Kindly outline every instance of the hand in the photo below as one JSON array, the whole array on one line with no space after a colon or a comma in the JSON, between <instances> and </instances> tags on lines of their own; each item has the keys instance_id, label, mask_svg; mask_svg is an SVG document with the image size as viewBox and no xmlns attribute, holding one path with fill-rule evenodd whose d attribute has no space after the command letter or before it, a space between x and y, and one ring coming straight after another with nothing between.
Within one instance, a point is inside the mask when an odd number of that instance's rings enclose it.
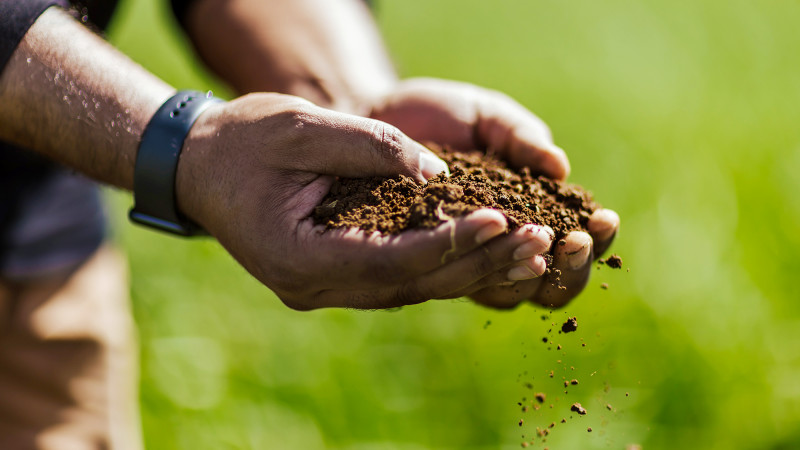
<instances>
[{"instance_id":1,"label":"hand","mask_svg":"<svg viewBox=\"0 0 800 450\"><path fill-rule=\"evenodd\" d=\"M253 275L274 291L289 307L302 310L331 306L363 308L386 308L422 302L428 299L454 297L467 286L482 288L506 281L540 275L544 269L540 254L550 246L550 237L542 227L529 226L499 238L507 229L506 219L498 212L486 208L432 230L406 232L396 236L369 235L357 229L324 230L309 217L327 193L336 175L349 177L404 174L421 182L446 168L443 162L394 127L378 121L323 109L296 97L277 94L253 94L208 109L196 122L186 140L178 167L176 192L179 210L210 232Z\"/></svg>"},{"instance_id":2,"label":"hand","mask_svg":"<svg viewBox=\"0 0 800 450\"><path fill-rule=\"evenodd\" d=\"M371 117L395 125L411 138L423 142L428 141L462 150L485 149L496 152L516 167L527 166L533 171L562 181L569 175L570 167L565 152L554 144L549 128L536 116L509 97L498 92L463 83L432 79L411 79L399 84L396 89L373 108ZM563 306L584 288L590 274L591 262L609 247L619 227L619 217L612 210L602 209L595 212L590 219L588 227L589 233L572 232L565 239L566 245L556 247L554 267L561 271L561 284L567 289L558 289L552 285L553 280L536 278L511 284L506 283L479 289L466 288L462 292L484 305L501 308L516 307L524 298L549 307Z\"/></svg>"}]
</instances>

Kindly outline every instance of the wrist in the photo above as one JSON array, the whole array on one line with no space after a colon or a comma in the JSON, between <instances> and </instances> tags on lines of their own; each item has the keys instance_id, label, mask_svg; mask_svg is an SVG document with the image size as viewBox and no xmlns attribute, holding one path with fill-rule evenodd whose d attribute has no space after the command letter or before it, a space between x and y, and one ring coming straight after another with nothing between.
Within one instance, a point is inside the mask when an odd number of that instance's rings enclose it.
<instances>
[{"instance_id":1,"label":"wrist","mask_svg":"<svg viewBox=\"0 0 800 450\"><path fill-rule=\"evenodd\" d=\"M130 212L130 219L134 222L164 231L185 236L203 234L203 230L179 210L176 190L177 182L178 164L184 143L196 121L208 108L222 101L196 91L181 91L167 100L151 118L142 136L137 153L134 175L134 192L135 206Z\"/></svg>"}]
</instances>

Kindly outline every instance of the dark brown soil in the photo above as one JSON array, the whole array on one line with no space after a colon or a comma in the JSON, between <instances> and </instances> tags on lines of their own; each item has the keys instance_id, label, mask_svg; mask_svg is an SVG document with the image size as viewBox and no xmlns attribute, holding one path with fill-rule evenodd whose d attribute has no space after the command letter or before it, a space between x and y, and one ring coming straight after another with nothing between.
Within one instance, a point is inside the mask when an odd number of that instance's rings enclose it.
<instances>
[{"instance_id":1,"label":"dark brown soil","mask_svg":"<svg viewBox=\"0 0 800 450\"><path fill-rule=\"evenodd\" d=\"M574 403L571 407L571 411L577 412L580 415L584 415L587 413L586 409L582 407L583 406L579 403Z\"/></svg>"},{"instance_id":2,"label":"dark brown soil","mask_svg":"<svg viewBox=\"0 0 800 450\"><path fill-rule=\"evenodd\" d=\"M572 230L586 230L590 215L599 207L592 199L591 194L579 186L560 182L532 174L527 167L517 171L493 155L480 152L459 152L430 146L449 164L451 176L437 175L423 187L409 177L340 179L334 182L330 192L312 215L316 223L325 225L329 228L356 227L368 232L376 231L387 234L396 234L409 229L427 229L434 228L452 218L466 215L482 207L496 208L507 217L510 230L528 223L550 226L555 232L555 239L559 240Z\"/></svg>"},{"instance_id":3,"label":"dark brown soil","mask_svg":"<svg viewBox=\"0 0 800 450\"><path fill-rule=\"evenodd\" d=\"M565 333L573 332L577 330L577 321L576 317L572 317L565 321L562 325L561 330L564 334Z\"/></svg>"},{"instance_id":4,"label":"dark brown soil","mask_svg":"<svg viewBox=\"0 0 800 450\"><path fill-rule=\"evenodd\" d=\"M623 261L622 260L618 255L614 254L613 254L603 261L607 266L611 268L616 269L622 268Z\"/></svg>"}]
</instances>

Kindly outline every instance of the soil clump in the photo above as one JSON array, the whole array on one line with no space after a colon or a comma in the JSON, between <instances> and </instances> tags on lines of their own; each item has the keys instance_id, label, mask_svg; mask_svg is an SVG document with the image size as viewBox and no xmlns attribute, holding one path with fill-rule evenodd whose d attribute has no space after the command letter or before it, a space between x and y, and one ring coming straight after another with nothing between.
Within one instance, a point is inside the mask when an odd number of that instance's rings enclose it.
<instances>
[{"instance_id":1,"label":"soil clump","mask_svg":"<svg viewBox=\"0 0 800 450\"><path fill-rule=\"evenodd\" d=\"M510 167L495 155L478 151L462 152L430 146L450 167L451 177L442 173L434 177L424 186L405 176L361 178L340 178L335 181L329 193L311 215L316 223L331 228L356 227L368 232L395 234L414 229L431 229L454 218L464 216L478 209L486 207L499 210L505 215L512 230L528 223L551 226L555 233L555 241L561 240L569 231L586 230L590 215L599 208L588 191L579 186L558 181L534 174L526 167L518 170Z\"/></svg>"},{"instance_id":2,"label":"soil clump","mask_svg":"<svg viewBox=\"0 0 800 450\"><path fill-rule=\"evenodd\" d=\"M571 406L570 410L577 413L580 415L584 415L587 413L586 409L582 407L583 406L579 403L575 403Z\"/></svg>"},{"instance_id":3,"label":"soil clump","mask_svg":"<svg viewBox=\"0 0 800 450\"><path fill-rule=\"evenodd\" d=\"M575 317L570 317L572 318L568 318L562 325L561 330L564 334L565 333L573 332L577 330L577 318Z\"/></svg>"},{"instance_id":4,"label":"soil clump","mask_svg":"<svg viewBox=\"0 0 800 450\"><path fill-rule=\"evenodd\" d=\"M609 267L613 269L618 269L622 268L622 262L623 264L622 258L615 254L613 254L604 260L600 260L604 263Z\"/></svg>"}]
</instances>

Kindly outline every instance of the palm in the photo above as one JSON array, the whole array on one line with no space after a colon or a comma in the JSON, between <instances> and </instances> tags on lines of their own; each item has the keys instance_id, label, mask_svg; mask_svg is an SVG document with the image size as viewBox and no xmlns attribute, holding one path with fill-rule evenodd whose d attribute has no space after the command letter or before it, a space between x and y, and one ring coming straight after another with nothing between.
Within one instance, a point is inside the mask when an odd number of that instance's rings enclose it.
<instances>
[{"instance_id":1,"label":"palm","mask_svg":"<svg viewBox=\"0 0 800 450\"><path fill-rule=\"evenodd\" d=\"M549 129L539 118L505 95L467 84L438 80L418 79L403 83L372 111L372 117L392 124L414 139L462 150L481 149L491 150L505 158L512 165L518 167L527 166L532 170L557 179L565 179L570 169L565 153L553 143ZM468 294L481 303L496 307L513 307L525 298L549 306L563 305L582 290L588 280L591 261L599 256L608 248L619 226L619 219L614 211L601 209L590 219L589 228L590 234L575 231L566 237L567 245L555 249L555 265L562 273L560 282L568 289L554 289L551 283L538 279L514 283L503 283ZM581 254L581 261L577 265L575 254Z\"/></svg>"}]
</instances>

